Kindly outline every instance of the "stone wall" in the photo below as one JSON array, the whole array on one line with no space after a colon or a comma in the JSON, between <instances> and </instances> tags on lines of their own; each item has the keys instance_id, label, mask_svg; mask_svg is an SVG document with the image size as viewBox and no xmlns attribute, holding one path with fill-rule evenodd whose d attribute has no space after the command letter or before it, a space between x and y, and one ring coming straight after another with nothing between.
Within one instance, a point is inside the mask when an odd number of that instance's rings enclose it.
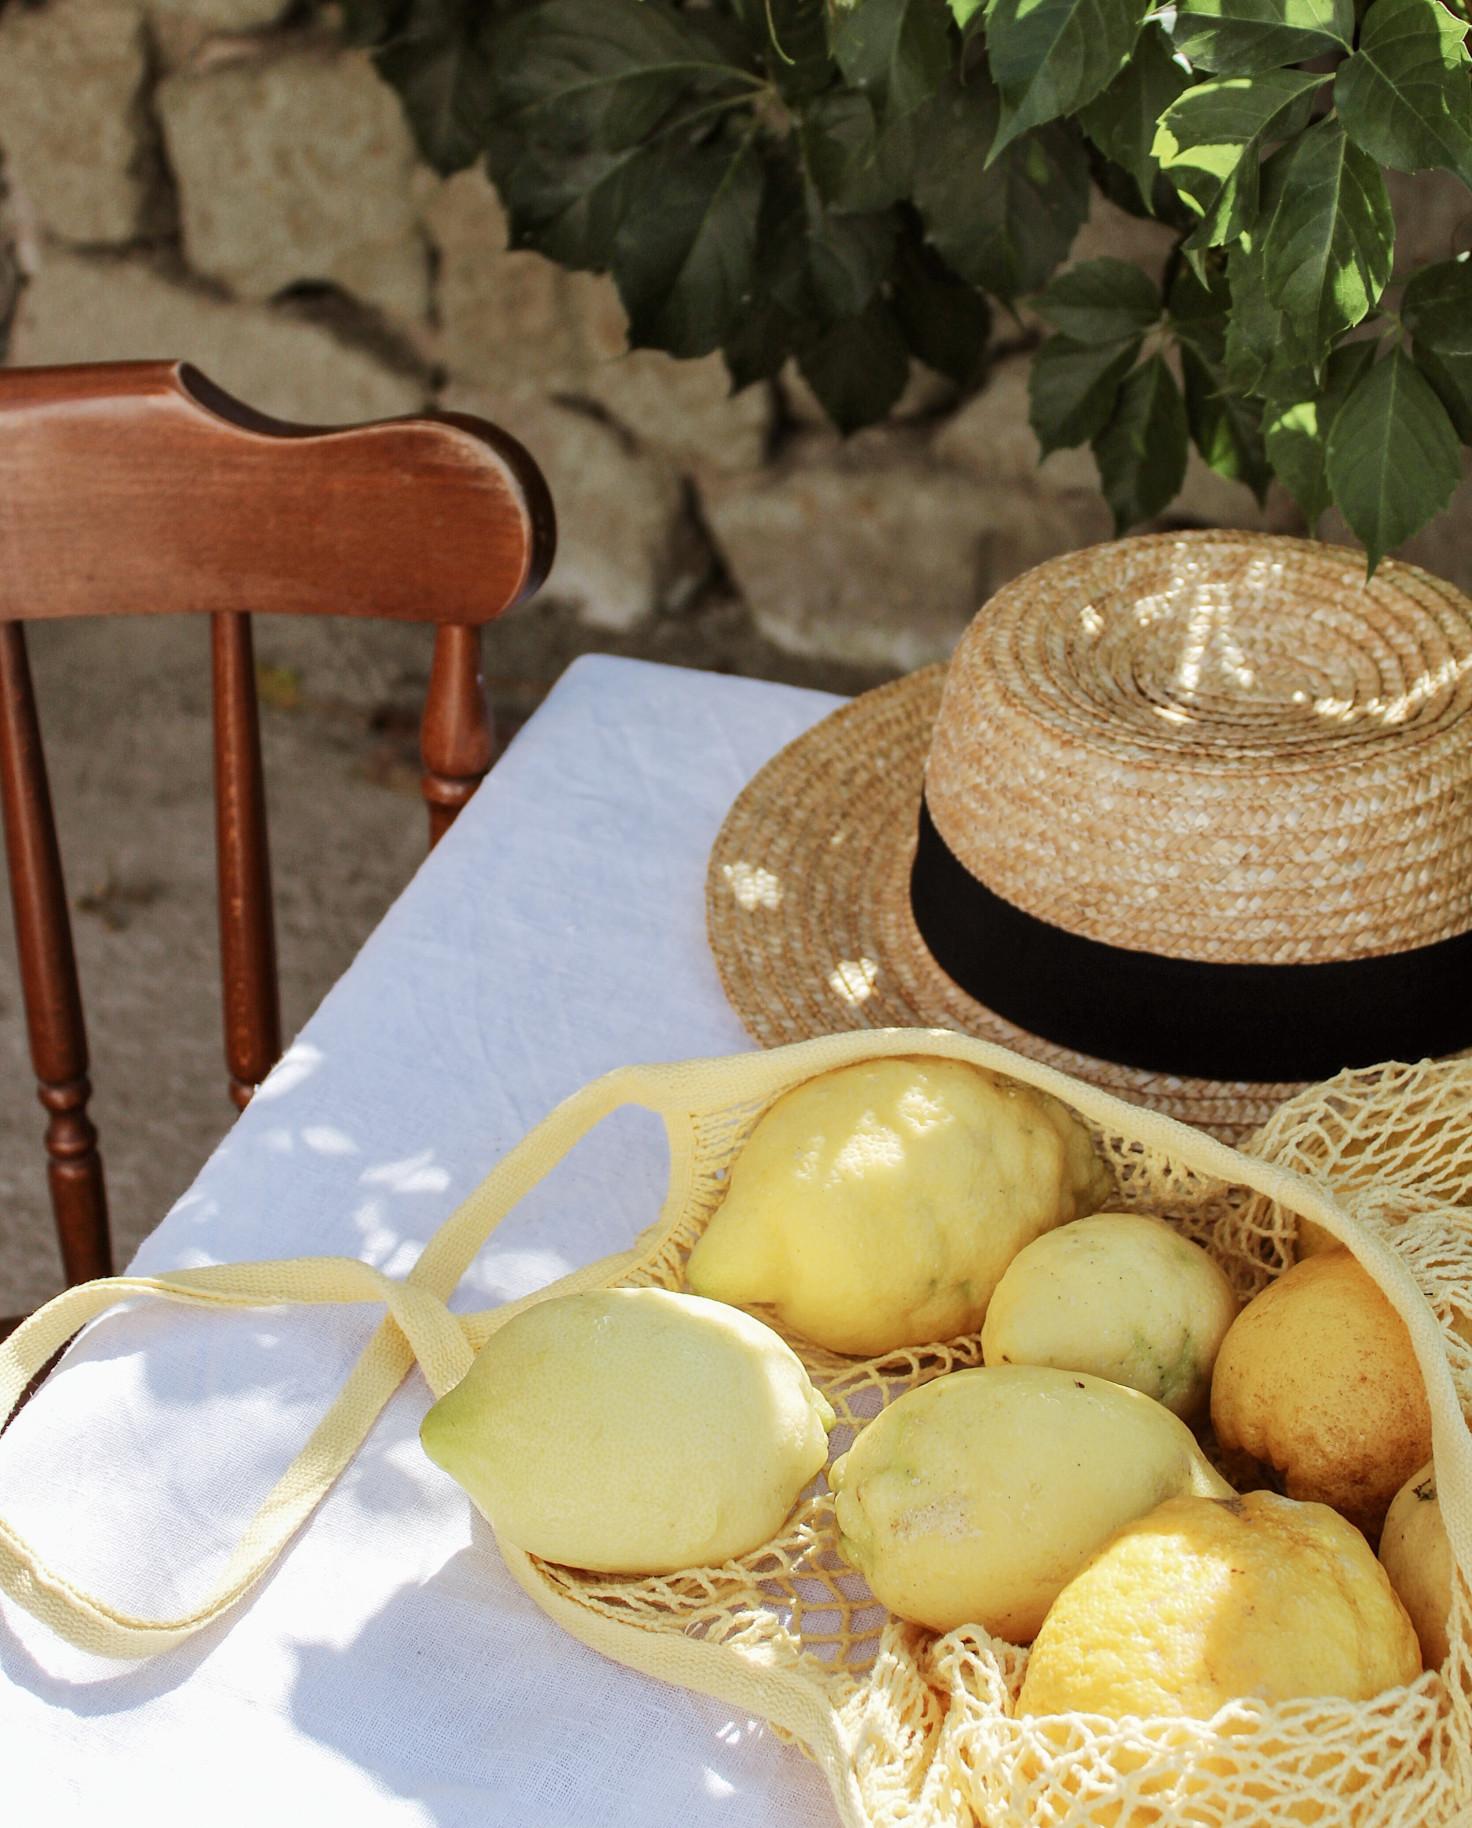
<instances>
[{"instance_id":1,"label":"stone wall","mask_svg":"<svg viewBox=\"0 0 1472 1828\"><path fill-rule=\"evenodd\" d=\"M1002 316L988 385L965 400L934 375L918 372L890 422L844 442L829 429L796 376L731 397L719 357L688 363L624 348L624 316L610 282L505 249L505 223L492 187L477 170L442 180L418 163L395 97L326 27L280 25L284 0L12 0L0 16L0 145L7 196L0 248L0 310L11 364L184 356L255 407L288 419L334 423L411 411L433 402L494 417L524 441L547 471L559 509L561 544L548 595L594 627L622 632L682 611L712 589L737 592L761 633L790 653L903 669L943 656L982 598L1011 575L1055 553L1108 536L1111 525L1088 451L1059 453L1041 466L1026 416L1026 370L1036 328ZM1234 524L1300 531L1296 508L1276 491L1265 509L1195 462L1166 524ZM1455 185L1405 180L1398 196L1403 235L1424 257L1467 244L1467 196ZM1415 544L1411 554L1472 588L1472 489ZM1100 204L1074 252L1163 258L1162 236Z\"/></svg>"}]
</instances>

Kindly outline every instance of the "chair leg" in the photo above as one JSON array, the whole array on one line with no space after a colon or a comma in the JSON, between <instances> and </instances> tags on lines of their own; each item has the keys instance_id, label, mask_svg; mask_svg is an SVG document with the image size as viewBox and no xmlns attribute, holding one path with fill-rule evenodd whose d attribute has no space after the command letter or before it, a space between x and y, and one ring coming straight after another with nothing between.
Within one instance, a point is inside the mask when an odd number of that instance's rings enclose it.
<instances>
[{"instance_id":1,"label":"chair leg","mask_svg":"<svg viewBox=\"0 0 1472 1828\"><path fill-rule=\"evenodd\" d=\"M494 759L493 725L480 672L480 632L477 626L441 625L437 629L431 677L421 728L422 792L429 809L429 842L432 849L476 790Z\"/></svg>"},{"instance_id":2,"label":"chair leg","mask_svg":"<svg viewBox=\"0 0 1472 1828\"><path fill-rule=\"evenodd\" d=\"M230 1098L242 1110L281 1054L281 1026L264 783L250 617L242 612L213 612L212 619L217 858L225 1044Z\"/></svg>"},{"instance_id":3,"label":"chair leg","mask_svg":"<svg viewBox=\"0 0 1472 1828\"><path fill-rule=\"evenodd\" d=\"M45 1142L48 1158L48 1180L65 1273L69 1284L112 1274L112 1256L103 1168L87 1106L91 1093L87 1044L66 894L23 627L15 621L0 623L0 801L3 807L10 886L31 1053L41 1103L49 1114Z\"/></svg>"}]
</instances>

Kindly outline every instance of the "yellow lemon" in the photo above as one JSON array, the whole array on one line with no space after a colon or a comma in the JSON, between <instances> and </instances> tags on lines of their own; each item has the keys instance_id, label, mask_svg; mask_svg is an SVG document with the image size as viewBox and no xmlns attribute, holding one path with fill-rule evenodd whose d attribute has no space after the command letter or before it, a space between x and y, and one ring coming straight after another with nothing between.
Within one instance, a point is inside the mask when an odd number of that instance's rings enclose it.
<instances>
[{"instance_id":1,"label":"yellow lemon","mask_svg":"<svg viewBox=\"0 0 1472 1828\"><path fill-rule=\"evenodd\" d=\"M1160 1220L1136 1214L1101 1213L1052 1230L1025 1247L1011 1262L992 1296L981 1337L986 1365L1032 1364L1084 1371L1143 1392L1182 1417L1191 1417L1205 1402L1218 1349L1239 1308L1225 1273L1205 1252Z\"/></svg>"},{"instance_id":2,"label":"yellow lemon","mask_svg":"<svg viewBox=\"0 0 1472 1828\"><path fill-rule=\"evenodd\" d=\"M829 1469L843 1554L892 1613L943 1632L969 1622L1018 1644L1030 1640L1062 1587L1119 1526L1180 1492L1230 1494L1183 1423L1162 1406L1132 1390L1086 1375L1042 1367L997 1367L954 1372L904 1394L861 1432L851 1450Z\"/></svg>"},{"instance_id":3,"label":"yellow lemon","mask_svg":"<svg viewBox=\"0 0 1472 1828\"><path fill-rule=\"evenodd\" d=\"M824 1463L834 1414L786 1343L758 1320L724 1305L658 1289L598 1291L550 1299L521 1312L488 1340L465 1379L430 1409L420 1431L426 1453L465 1487L477 1506L506 1540L547 1560L610 1573L653 1574L719 1563L755 1548L777 1533L799 1493Z\"/></svg>"},{"instance_id":4,"label":"yellow lemon","mask_svg":"<svg viewBox=\"0 0 1472 1828\"><path fill-rule=\"evenodd\" d=\"M1378 1555L1396 1592L1413 1622L1427 1667L1441 1667L1449 1652L1449 1621L1452 1593L1453 1559L1440 1507L1433 1466L1429 1463L1414 1473L1393 1499L1386 1516Z\"/></svg>"},{"instance_id":5,"label":"yellow lemon","mask_svg":"<svg viewBox=\"0 0 1472 1828\"><path fill-rule=\"evenodd\" d=\"M689 1259L688 1278L694 1292L739 1305L770 1304L792 1330L839 1353L874 1356L900 1346L946 1339L979 1328L993 1290L1015 1252L1045 1230L1095 1209L1107 1195L1110 1180L1083 1127L1059 1102L961 1062L896 1058L865 1062L818 1077L782 1096L761 1119L732 1168L729 1192Z\"/></svg>"},{"instance_id":6,"label":"yellow lemon","mask_svg":"<svg viewBox=\"0 0 1472 1828\"><path fill-rule=\"evenodd\" d=\"M1288 1496L1330 1504L1371 1537L1377 1536L1392 1496L1431 1453L1431 1420L1421 1375L1406 1328L1379 1288L1346 1248L1336 1247L1296 1264L1244 1307L1222 1343L1212 1382L1212 1423L1224 1449L1244 1451L1282 1473Z\"/></svg>"},{"instance_id":7,"label":"yellow lemon","mask_svg":"<svg viewBox=\"0 0 1472 1828\"><path fill-rule=\"evenodd\" d=\"M1095 1713L1115 1718L1170 1714L1206 1719L1232 1699L1252 1697L1271 1703L1322 1695L1364 1700L1414 1679L1423 1667L1412 1623L1362 1535L1329 1507L1257 1492L1221 1501L1192 1495L1173 1499L1122 1529L1063 1590L1035 1638L1018 1704L1018 1714Z\"/></svg>"}]
</instances>

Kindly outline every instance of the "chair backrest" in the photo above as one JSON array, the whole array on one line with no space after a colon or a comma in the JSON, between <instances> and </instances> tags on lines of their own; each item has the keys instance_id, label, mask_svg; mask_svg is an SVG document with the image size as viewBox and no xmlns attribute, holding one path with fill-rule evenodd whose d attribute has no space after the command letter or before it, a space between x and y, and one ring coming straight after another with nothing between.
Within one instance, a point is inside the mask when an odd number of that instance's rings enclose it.
<instances>
[{"instance_id":1,"label":"chair backrest","mask_svg":"<svg viewBox=\"0 0 1472 1828\"><path fill-rule=\"evenodd\" d=\"M0 795L30 1049L47 1122L48 1178L66 1275L70 1283L112 1273L104 1175L89 1105L88 1054L68 909L23 629L27 619L208 611L212 624L217 855L226 1062L231 1096L241 1108L281 1053L279 998L250 613L365 615L435 623L437 632L420 740L432 846L491 766L493 738L479 674L479 626L535 592L552 564L556 533L550 496L533 459L500 429L466 415L438 413L346 428L309 428L272 420L237 402L187 364L156 362L0 371Z\"/></svg>"}]
</instances>

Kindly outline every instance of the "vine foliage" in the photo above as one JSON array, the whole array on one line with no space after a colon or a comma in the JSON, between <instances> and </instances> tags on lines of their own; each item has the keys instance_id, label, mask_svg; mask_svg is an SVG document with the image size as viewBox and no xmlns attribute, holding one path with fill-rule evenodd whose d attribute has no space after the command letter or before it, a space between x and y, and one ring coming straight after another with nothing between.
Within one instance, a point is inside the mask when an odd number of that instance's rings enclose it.
<instances>
[{"instance_id":1,"label":"vine foliage","mask_svg":"<svg viewBox=\"0 0 1472 1828\"><path fill-rule=\"evenodd\" d=\"M1367 549L1370 568L1448 504L1472 430L1472 262L1445 259L1391 285L1394 228L1384 172L1437 168L1472 186L1472 77L1458 0L1186 0L1162 10L1147 0L414 0L345 0L346 29L400 93L423 152L444 173L484 160L509 213L513 241L569 267L611 272L628 313L631 343L694 358L721 349L737 389L773 375L791 358L844 432L882 419L901 393L914 357L968 389L982 381L993 314L1025 302L1050 329L1033 362L1030 414L1044 451L1089 443L1120 531L1162 512L1181 487L1191 441L1211 468L1262 493L1276 474L1314 522L1332 502ZM1113 257L1063 267L1096 185L1126 210L1166 223L1177 237L1163 283Z\"/></svg>"}]
</instances>

